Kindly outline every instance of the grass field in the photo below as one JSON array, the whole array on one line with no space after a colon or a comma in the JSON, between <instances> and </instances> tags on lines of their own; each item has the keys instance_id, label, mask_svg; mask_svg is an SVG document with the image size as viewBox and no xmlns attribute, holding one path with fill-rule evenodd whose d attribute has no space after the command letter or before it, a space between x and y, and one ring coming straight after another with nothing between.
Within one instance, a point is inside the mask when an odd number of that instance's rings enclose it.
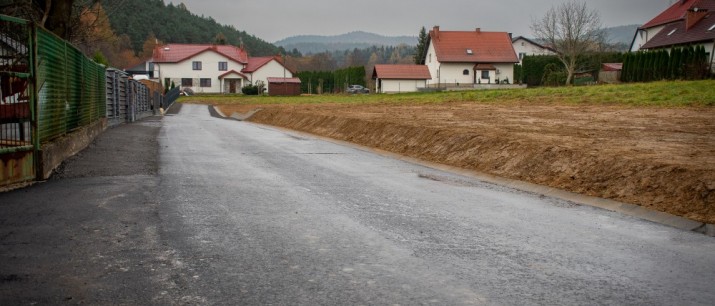
<instances>
[{"instance_id":1,"label":"grass field","mask_svg":"<svg viewBox=\"0 0 715 306\"><path fill-rule=\"evenodd\" d=\"M715 80L706 80L702 81L678 81L612 85L581 86L575 87L549 87L522 89L426 93L351 95L307 95L295 97L246 96L240 95L200 95L188 97L182 97L178 102L187 102L219 105L226 104L259 104L263 105L272 104L353 103L361 104L370 103L394 103L398 104L409 103L437 103L470 101L480 103L506 103L573 104L605 104L643 106L715 106Z\"/></svg>"}]
</instances>

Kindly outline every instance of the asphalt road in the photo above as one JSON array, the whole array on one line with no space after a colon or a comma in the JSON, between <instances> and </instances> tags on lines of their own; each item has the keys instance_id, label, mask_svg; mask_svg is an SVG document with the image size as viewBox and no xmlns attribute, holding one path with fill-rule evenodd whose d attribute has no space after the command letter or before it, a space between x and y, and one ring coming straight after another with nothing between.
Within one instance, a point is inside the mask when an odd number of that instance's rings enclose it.
<instances>
[{"instance_id":1,"label":"asphalt road","mask_svg":"<svg viewBox=\"0 0 715 306\"><path fill-rule=\"evenodd\" d=\"M126 125L106 132L92 147L62 168L56 179L22 190L0 194L0 305L77 303L92 304L368 305L521 305L586 304L711 305L715 298L715 239L599 209L488 184L473 179L377 155L373 152L259 125L211 117L206 106L184 105L180 113L155 120Z\"/></svg>"},{"instance_id":2,"label":"asphalt road","mask_svg":"<svg viewBox=\"0 0 715 306\"><path fill-rule=\"evenodd\" d=\"M161 212L164 234L187 276L185 298L194 301L225 304L427 304L450 305L473 304L663 304L710 304L715 298L715 238L678 230L598 209L516 191L381 156L365 151L253 124L210 118L205 106L185 106L178 116L166 117L160 138L161 150L160 176Z\"/></svg>"}]
</instances>

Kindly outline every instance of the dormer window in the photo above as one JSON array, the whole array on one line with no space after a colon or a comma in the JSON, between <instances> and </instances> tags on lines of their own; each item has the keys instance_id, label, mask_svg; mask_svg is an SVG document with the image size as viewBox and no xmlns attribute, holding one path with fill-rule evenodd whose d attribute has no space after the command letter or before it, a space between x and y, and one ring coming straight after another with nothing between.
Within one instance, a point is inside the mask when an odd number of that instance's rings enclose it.
<instances>
[{"instance_id":1,"label":"dormer window","mask_svg":"<svg viewBox=\"0 0 715 306\"><path fill-rule=\"evenodd\" d=\"M473 55L473 50L471 49L466 49L466 54L469 55Z\"/></svg>"}]
</instances>

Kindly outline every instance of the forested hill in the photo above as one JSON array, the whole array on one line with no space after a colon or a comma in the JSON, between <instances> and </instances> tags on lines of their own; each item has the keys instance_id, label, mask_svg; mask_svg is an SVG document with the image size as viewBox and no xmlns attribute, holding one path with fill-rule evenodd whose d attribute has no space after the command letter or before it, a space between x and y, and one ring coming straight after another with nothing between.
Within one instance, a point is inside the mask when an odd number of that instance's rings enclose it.
<instances>
[{"instance_id":1,"label":"forested hill","mask_svg":"<svg viewBox=\"0 0 715 306\"><path fill-rule=\"evenodd\" d=\"M117 35L126 34L130 39L135 52L140 52L145 42L152 34L161 41L167 43L212 43L222 36L227 44L239 45L241 38L245 46L251 56L262 56L279 54L282 50L272 44L229 25L221 25L212 18L192 14L182 3L177 5L171 3L165 4L163 0L102 0L102 5L105 9L112 27Z\"/></svg>"},{"instance_id":2,"label":"forested hill","mask_svg":"<svg viewBox=\"0 0 715 306\"><path fill-rule=\"evenodd\" d=\"M297 49L300 52L306 54L312 54L324 52L331 52L358 49L365 49L374 46L397 46L402 44L412 46L417 44L417 37L411 36L398 36L392 37L379 35L377 34L359 31L333 36L304 35L289 37L279 41L274 44L289 50Z\"/></svg>"}]
</instances>

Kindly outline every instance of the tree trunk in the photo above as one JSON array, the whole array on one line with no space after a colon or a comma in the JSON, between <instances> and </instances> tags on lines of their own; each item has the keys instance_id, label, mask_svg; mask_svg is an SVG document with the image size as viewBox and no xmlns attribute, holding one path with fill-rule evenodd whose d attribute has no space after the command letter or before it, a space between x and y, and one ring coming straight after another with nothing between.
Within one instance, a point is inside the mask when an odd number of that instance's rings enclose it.
<instances>
[{"instance_id":1,"label":"tree trunk","mask_svg":"<svg viewBox=\"0 0 715 306\"><path fill-rule=\"evenodd\" d=\"M74 0L45 0L45 7L49 7L49 11L45 12L47 18L45 24L44 23L45 28L51 31L57 35L65 39L69 39L71 35L70 28L73 4Z\"/></svg>"}]
</instances>

